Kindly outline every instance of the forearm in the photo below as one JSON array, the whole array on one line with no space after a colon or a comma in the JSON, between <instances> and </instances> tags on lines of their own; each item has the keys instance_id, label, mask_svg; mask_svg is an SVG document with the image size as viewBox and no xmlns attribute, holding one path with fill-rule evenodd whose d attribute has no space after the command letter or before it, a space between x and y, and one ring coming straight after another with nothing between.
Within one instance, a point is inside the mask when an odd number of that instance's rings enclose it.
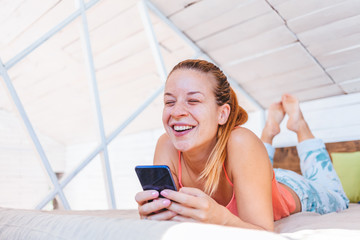
<instances>
[{"instance_id":1,"label":"forearm","mask_svg":"<svg viewBox=\"0 0 360 240\"><path fill-rule=\"evenodd\" d=\"M273 222L267 226L266 227L264 226L257 225L244 221L239 217L236 216L229 211L225 208L227 210L224 212L222 225L234 227L237 227L250 229L263 230L270 231L274 231L274 226Z\"/></svg>"},{"instance_id":2,"label":"forearm","mask_svg":"<svg viewBox=\"0 0 360 240\"><path fill-rule=\"evenodd\" d=\"M273 231L274 224L271 216L262 215L258 217L250 216L254 218L251 221L259 224L253 224L243 220L230 212L226 207L219 204L213 199L199 189L194 188L182 187L179 192L168 190L162 190L161 195L171 200L171 205L167 209L177 214L177 216L173 217L173 220L178 221L187 221L191 220L200 222L220 225L253 229Z\"/></svg>"}]
</instances>

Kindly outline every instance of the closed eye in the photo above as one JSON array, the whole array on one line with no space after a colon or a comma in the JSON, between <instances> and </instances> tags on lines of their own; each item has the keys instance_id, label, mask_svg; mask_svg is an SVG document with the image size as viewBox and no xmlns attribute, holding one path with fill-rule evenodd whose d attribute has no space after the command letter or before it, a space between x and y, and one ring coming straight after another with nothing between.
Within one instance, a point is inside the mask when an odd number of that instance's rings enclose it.
<instances>
[{"instance_id":1,"label":"closed eye","mask_svg":"<svg viewBox=\"0 0 360 240\"><path fill-rule=\"evenodd\" d=\"M199 102L201 101L188 101L188 105L190 105L191 107L191 105L195 106L201 103Z\"/></svg>"},{"instance_id":2,"label":"closed eye","mask_svg":"<svg viewBox=\"0 0 360 240\"><path fill-rule=\"evenodd\" d=\"M165 101L165 105L170 106L174 105L175 103L175 101Z\"/></svg>"}]
</instances>

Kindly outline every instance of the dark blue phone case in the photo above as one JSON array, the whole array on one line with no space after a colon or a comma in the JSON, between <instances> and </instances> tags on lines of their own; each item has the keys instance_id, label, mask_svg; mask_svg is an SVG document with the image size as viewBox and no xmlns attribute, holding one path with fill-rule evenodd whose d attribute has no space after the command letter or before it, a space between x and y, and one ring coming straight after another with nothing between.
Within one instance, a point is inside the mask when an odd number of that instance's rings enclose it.
<instances>
[{"instance_id":1,"label":"dark blue phone case","mask_svg":"<svg viewBox=\"0 0 360 240\"><path fill-rule=\"evenodd\" d=\"M142 186L143 190L156 190L160 193L161 191L165 189L169 189L177 191L176 186L172 177L171 172L168 166L164 165L141 165L135 167L135 170Z\"/></svg>"}]
</instances>

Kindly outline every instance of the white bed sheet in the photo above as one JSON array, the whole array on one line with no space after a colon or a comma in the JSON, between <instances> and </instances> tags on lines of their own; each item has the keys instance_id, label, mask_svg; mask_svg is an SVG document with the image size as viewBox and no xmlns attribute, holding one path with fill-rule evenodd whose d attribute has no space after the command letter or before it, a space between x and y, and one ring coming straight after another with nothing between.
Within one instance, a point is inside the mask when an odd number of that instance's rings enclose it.
<instances>
[{"instance_id":1,"label":"white bed sheet","mask_svg":"<svg viewBox=\"0 0 360 240\"><path fill-rule=\"evenodd\" d=\"M13 240L24 239L28 240L39 239L72 239L100 239L104 240L111 239L184 239L188 240L193 239L217 239L215 240L232 238L239 239L348 239L360 239L360 204L351 204L348 210L337 213L333 213L325 215L321 215L313 213L298 213L275 223L275 233L263 231L235 228L207 224L193 223L179 223L167 221L158 221L140 220L136 210L110 210L88 211L61 211L49 212L30 210L10 209L0 208L0 239L9 239Z\"/></svg>"}]
</instances>

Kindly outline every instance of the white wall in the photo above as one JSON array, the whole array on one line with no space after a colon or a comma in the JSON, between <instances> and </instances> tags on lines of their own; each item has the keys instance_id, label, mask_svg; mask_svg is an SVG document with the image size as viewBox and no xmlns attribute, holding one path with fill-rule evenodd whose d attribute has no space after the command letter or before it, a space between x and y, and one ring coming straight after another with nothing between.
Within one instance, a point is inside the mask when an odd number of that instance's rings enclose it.
<instances>
[{"instance_id":1,"label":"white wall","mask_svg":"<svg viewBox=\"0 0 360 240\"><path fill-rule=\"evenodd\" d=\"M52 186L43 168L39 157L22 123L18 117L6 111L0 110L0 199L0 207L27 208L33 208L50 189ZM65 163L64 159L65 155L65 147L60 144L55 142L48 138L40 135L39 138L43 145L46 154L51 164L55 171L64 171Z\"/></svg>"},{"instance_id":2,"label":"white wall","mask_svg":"<svg viewBox=\"0 0 360 240\"><path fill-rule=\"evenodd\" d=\"M134 170L136 165L147 165L152 163L156 142L159 136L165 131L161 129L123 136L120 135L110 144L108 149L113 180L115 195L117 203L117 208L125 209L128 208L136 208L136 203L133 198L137 192L142 190ZM65 193L68 199L72 209L108 209L107 204L102 163L99 157L95 157L89 165L85 167L83 172L76 176L73 181L65 189ZM68 147L66 157L66 173L70 172L84 160L97 145L93 143L89 144L76 145Z\"/></svg>"}]
</instances>

